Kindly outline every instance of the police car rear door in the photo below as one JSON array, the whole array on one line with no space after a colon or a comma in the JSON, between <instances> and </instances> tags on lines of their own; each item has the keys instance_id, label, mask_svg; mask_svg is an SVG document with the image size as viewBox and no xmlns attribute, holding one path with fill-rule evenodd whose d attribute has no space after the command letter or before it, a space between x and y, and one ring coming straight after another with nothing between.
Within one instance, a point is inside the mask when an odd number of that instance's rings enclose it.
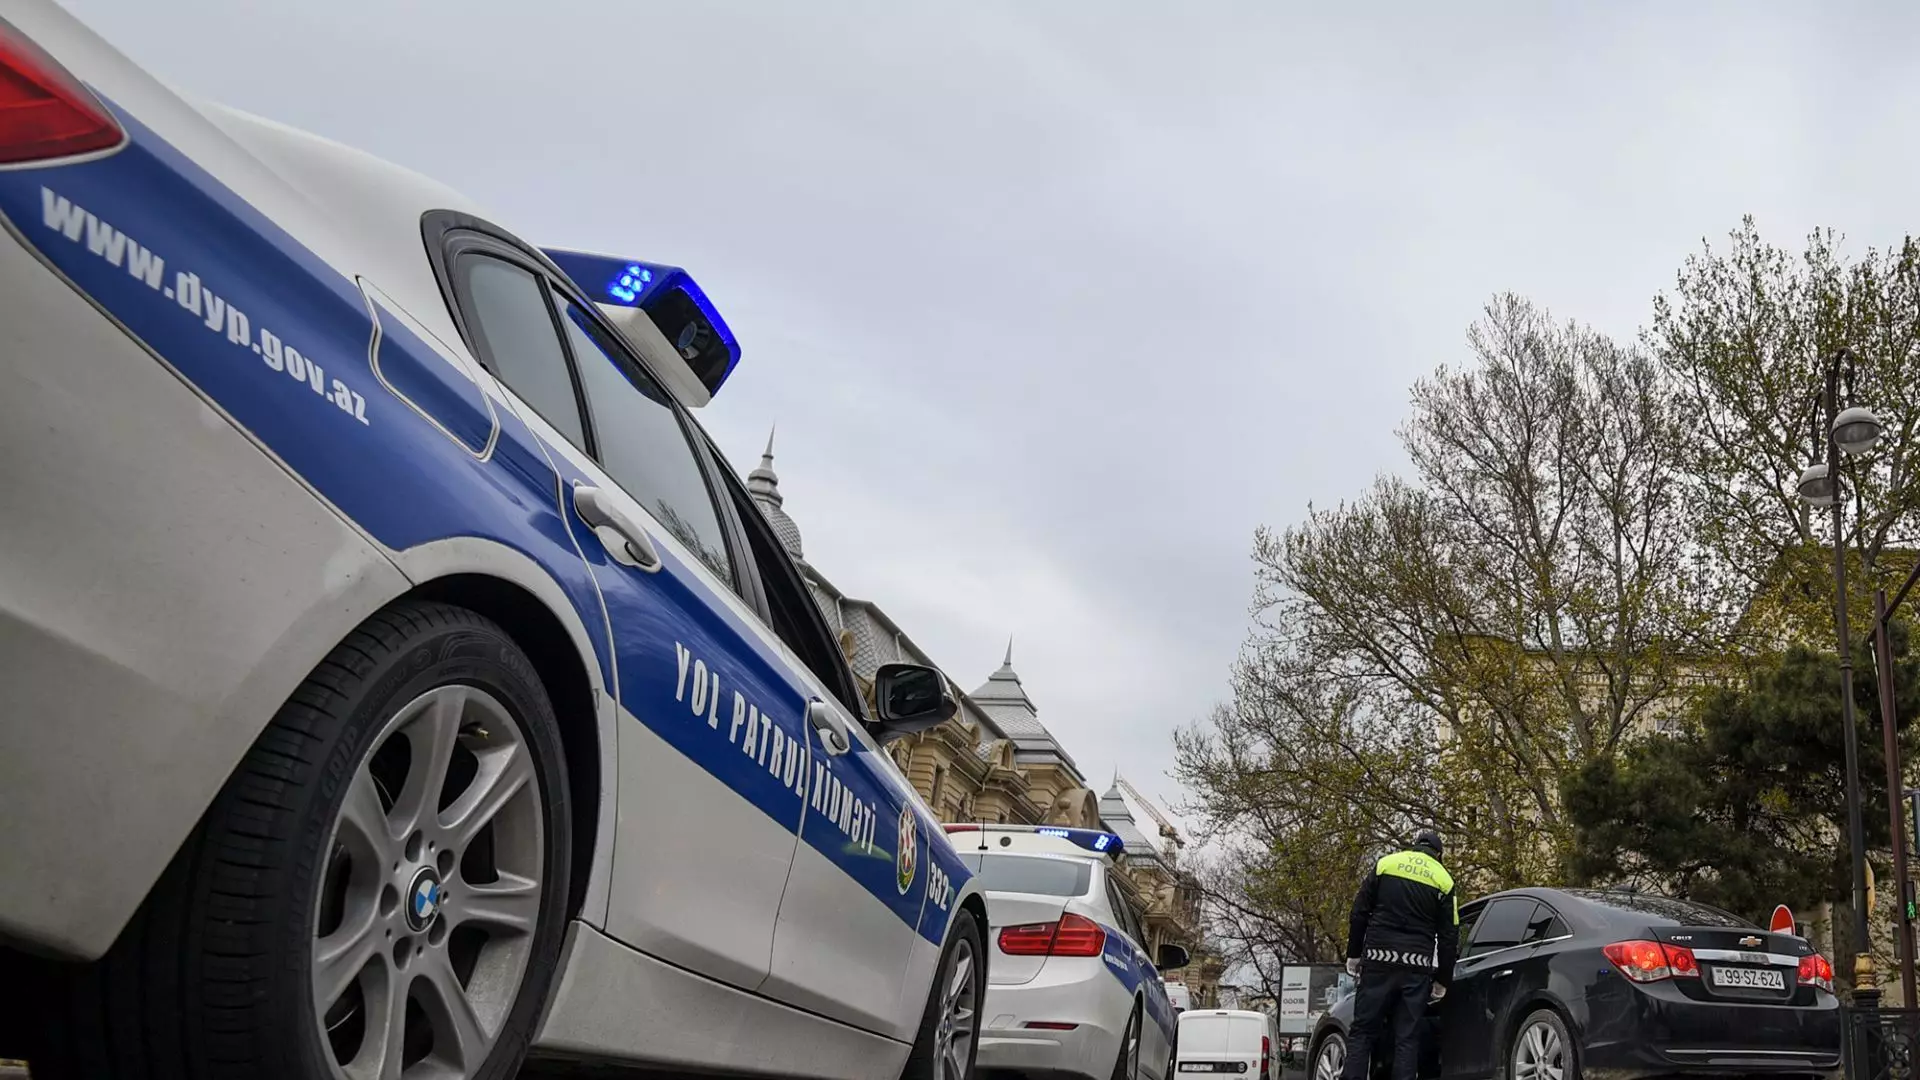
<instances>
[{"instance_id":1,"label":"police car rear door","mask_svg":"<svg viewBox=\"0 0 1920 1080\"><path fill-rule=\"evenodd\" d=\"M614 783L618 798L606 931L639 950L746 989L758 988L769 970L777 904L793 859L801 811L794 752L805 748L798 711L788 707L786 667L752 628L756 616L736 592L736 543L712 495L710 465L683 412L571 286L556 280L533 258L485 234L453 234L448 241L449 277L477 348L487 357L510 333L520 346L564 349L569 375L544 387L515 387L523 399L542 397L527 414L550 447L586 558L602 593L613 642L621 734ZM513 312L495 327L484 316L490 305Z\"/></svg>"}]
</instances>

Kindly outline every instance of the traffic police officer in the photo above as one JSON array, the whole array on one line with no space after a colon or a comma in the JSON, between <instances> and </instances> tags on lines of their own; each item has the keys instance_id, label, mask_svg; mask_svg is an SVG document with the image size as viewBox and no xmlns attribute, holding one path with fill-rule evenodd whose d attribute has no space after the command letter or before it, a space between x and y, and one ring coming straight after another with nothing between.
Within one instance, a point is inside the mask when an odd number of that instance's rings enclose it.
<instances>
[{"instance_id":1,"label":"traffic police officer","mask_svg":"<svg viewBox=\"0 0 1920 1080\"><path fill-rule=\"evenodd\" d=\"M1393 1035L1393 1080L1415 1080L1419 1062L1421 1033L1427 1002L1441 998L1450 984L1458 950L1458 904L1454 882L1440 860L1444 844L1437 833L1422 830L1409 848L1381 858L1364 880L1351 910L1346 970L1359 979L1343 1080L1367 1080L1371 1054L1382 1034L1390 1029Z\"/></svg>"}]
</instances>

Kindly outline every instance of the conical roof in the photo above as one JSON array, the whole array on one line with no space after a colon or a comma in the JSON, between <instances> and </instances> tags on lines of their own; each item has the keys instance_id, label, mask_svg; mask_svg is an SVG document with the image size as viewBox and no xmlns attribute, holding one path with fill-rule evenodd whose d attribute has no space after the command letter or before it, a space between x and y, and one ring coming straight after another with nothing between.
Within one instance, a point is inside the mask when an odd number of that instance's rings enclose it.
<instances>
[{"instance_id":1,"label":"conical roof","mask_svg":"<svg viewBox=\"0 0 1920 1080\"><path fill-rule=\"evenodd\" d=\"M979 701L993 701L1021 707L1029 714L1037 714L1037 709L1031 701L1011 663L1012 653L1012 642L1009 638L1006 655L1002 666L972 695Z\"/></svg>"},{"instance_id":2,"label":"conical roof","mask_svg":"<svg viewBox=\"0 0 1920 1080\"><path fill-rule=\"evenodd\" d=\"M1015 744L1016 757L1030 761L1042 755L1060 758L1077 776L1078 767L1038 718L1037 710L1012 665L1012 643L1009 639L1006 656L1001 667L970 695Z\"/></svg>"},{"instance_id":3,"label":"conical roof","mask_svg":"<svg viewBox=\"0 0 1920 1080\"><path fill-rule=\"evenodd\" d=\"M747 486L750 495L767 518L782 545L794 559L803 559L802 538L797 525L783 509L784 499L778 488L778 478L773 468L773 443L774 431L770 430L769 437L759 466L748 475Z\"/></svg>"}]
</instances>

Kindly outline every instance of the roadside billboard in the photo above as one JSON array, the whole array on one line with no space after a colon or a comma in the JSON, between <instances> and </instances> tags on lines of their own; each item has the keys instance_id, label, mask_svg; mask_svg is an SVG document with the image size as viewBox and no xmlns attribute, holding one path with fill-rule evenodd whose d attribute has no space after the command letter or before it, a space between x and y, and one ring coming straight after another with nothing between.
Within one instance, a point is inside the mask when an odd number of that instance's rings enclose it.
<instances>
[{"instance_id":1,"label":"roadside billboard","mask_svg":"<svg viewBox=\"0 0 1920 1080\"><path fill-rule=\"evenodd\" d=\"M1310 1035L1322 1013L1352 989L1342 965L1330 964L1284 966L1277 1019L1279 1035Z\"/></svg>"}]
</instances>

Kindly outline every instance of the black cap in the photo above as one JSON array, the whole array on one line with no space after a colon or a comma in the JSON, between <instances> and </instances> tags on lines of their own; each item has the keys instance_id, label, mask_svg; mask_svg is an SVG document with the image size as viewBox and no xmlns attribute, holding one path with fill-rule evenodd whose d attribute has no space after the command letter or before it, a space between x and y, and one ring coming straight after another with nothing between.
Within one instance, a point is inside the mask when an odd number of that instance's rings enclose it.
<instances>
[{"instance_id":1,"label":"black cap","mask_svg":"<svg viewBox=\"0 0 1920 1080\"><path fill-rule=\"evenodd\" d=\"M1435 831L1428 829L1423 829L1416 834L1413 841L1413 847L1426 850L1437 857L1444 852L1444 844L1441 836Z\"/></svg>"}]
</instances>

